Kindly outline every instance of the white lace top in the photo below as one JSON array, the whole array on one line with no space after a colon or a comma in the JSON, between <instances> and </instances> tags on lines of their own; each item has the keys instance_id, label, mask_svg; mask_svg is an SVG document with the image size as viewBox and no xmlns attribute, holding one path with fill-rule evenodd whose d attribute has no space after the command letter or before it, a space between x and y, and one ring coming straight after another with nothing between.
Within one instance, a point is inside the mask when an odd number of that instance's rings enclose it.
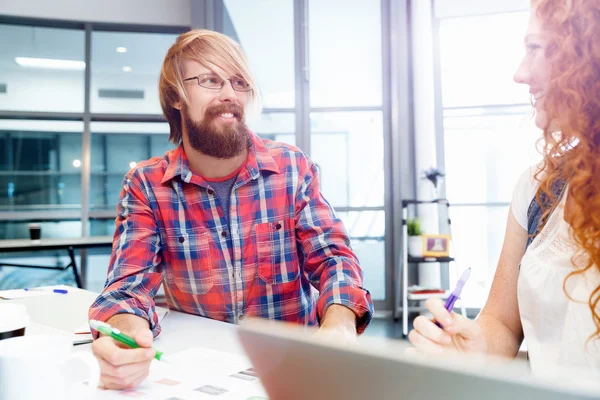
<instances>
[{"instance_id":1,"label":"white lace top","mask_svg":"<svg viewBox=\"0 0 600 400\"><path fill-rule=\"evenodd\" d=\"M532 371L537 374L554 373L562 368L581 368L584 375L591 374L594 380L600 378L600 340L586 341L596 331L588 301L591 293L600 283L600 274L597 268L592 268L582 275L576 275L568 279L566 289L572 299L568 298L563 289L563 283L570 272L584 265L582 258L575 260L575 267L571 260L576 249L570 226L564 221L564 209L566 196L563 196L559 204L549 218L548 222L528 248L522 260L518 280L518 303L524 335L529 354Z\"/></svg>"}]
</instances>

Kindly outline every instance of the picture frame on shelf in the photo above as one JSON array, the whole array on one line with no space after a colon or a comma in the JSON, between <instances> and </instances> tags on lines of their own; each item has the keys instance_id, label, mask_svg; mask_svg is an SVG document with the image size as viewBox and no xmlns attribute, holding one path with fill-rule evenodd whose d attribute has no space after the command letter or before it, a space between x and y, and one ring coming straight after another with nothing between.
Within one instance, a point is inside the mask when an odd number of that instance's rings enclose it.
<instances>
[{"instance_id":1,"label":"picture frame on shelf","mask_svg":"<svg viewBox=\"0 0 600 400\"><path fill-rule=\"evenodd\" d=\"M422 243L423 257L450 257L450 248L451 236L447 234L422 234Z\"/></svg>"}]
</instances>

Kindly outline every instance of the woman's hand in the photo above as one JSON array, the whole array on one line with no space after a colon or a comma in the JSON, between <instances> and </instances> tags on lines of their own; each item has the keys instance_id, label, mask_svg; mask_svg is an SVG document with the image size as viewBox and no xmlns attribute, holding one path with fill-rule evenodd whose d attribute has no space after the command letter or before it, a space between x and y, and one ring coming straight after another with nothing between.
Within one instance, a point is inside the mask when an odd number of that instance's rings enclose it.
<instances>
[{"instance_id":1,"label":"woman's hand","mask_svg":"<svg viewBox=\"0 0 600 400\"><path fill-rule=\"evenodd\" d=\"M487 344L480 326L476 322L465 317L459 314L449 312L445 309L444 304L439 298L429 298L426 303L426 307L433 315L433 320L420 316L415 319L413 324L414 328L408 335L409 341L418 349L424 352L431 353L439 353L450 350L473 353L487 353ZM435 323L437 321L443 328L438 327Z\"/></svg>"}]
</instances>

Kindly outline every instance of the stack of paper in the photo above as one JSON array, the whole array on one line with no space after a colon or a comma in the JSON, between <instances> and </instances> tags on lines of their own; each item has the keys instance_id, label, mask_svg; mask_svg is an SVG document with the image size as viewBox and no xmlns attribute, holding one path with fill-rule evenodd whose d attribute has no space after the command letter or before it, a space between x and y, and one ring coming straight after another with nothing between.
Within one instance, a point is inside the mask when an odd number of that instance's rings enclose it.
<instances>
[{"instance_id":1,"label":"stack of paper","mask_svg":"<svg viewBox=\"0 0 600 400\"><path fill-rule=\"evenodd\" d=\"M177 400L188 399L251 400L268 400L265 391L251 366L250 361L243 355L235 354L197 347L174 354L167 354L172 364L154 360L151 365L149 377L137 388L125 390L107 390L99 387L94 395L94 399L121 399L128 397L143 399ZM87 383L83 383L76 389L76 393L82 395L87 388Z\"/></svg>"}]
</instances>

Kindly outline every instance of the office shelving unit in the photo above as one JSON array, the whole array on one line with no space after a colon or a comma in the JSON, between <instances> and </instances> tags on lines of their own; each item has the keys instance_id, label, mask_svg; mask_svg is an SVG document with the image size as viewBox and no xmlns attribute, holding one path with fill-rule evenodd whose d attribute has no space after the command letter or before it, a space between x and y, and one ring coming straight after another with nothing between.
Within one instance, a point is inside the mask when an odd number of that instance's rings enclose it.
<instances>
[{"instance_id":1,"label":"office shelving unit","mask_svg":"<svg viewBox=\"0 0 600 400\"><path fill-rule=\"evenodd\" d=\"M447 199L427 200L402 200L402 206L403 214L402 257L400 261L400 265L402 272L401 284L396 278L395 289L394 319L397 321L401 312L402 316L403 328L402 332L404 336L408 336L408 314L412 312L425 311L425 306L415 305L414 302L426 300L431 297L438 297L445 299L449 296L450 290L443 293L417 294L408 292L408 268L419 263L449 263L455 261L454 257L412 257L408 255L408 236L407 227L409 206L415 206L425 204L430 204L445 205L447 218L448 233L451 233L451 220L447 211L450 205Z\"/></svg>"}]
</instances>

